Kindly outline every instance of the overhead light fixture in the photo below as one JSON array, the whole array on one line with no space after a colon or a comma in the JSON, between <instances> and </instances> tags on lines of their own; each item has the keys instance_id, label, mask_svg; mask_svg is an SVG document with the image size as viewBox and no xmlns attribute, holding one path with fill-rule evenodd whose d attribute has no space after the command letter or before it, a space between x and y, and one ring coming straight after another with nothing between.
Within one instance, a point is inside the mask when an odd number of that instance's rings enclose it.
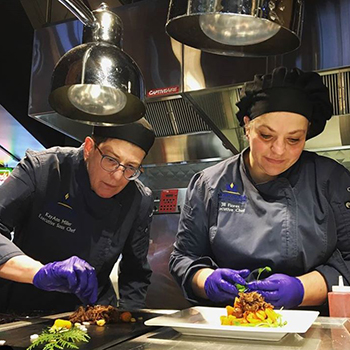
<instances>
[{"instance_id":1,"label":"overhead light fixture","mask_svg":"<svg viewBox=\"0 0 350 350\"><path fill-rule=\"evenodd\" d=\"M80 0L58 0L65 6L84 24L83 39L83 44L73 48L63 55L56 65L52 77L51 92L49 96L49 102L52 108L60 114L71 119L94 125L109 125L133 122L144 116L145 112L144 98L145 92L143 79L140 69L130 56L121 49L123 28L121 19L106 6L103 2L98 9L91 11Z\"/></svg>"},{"instance_id":2,"label":"overhead light fixture","mask_svg":"<svg viewBox=\"0 0 350 350\"><path fill-rule=\"evenodd\" d=\"M166 28L166 32L176 40L187 45L210 53L233 56L250 57L268 56L282 54L295 50L300 46L304 7L304 0L206 0L170 0Z\"/></svg>"}]
</instances>

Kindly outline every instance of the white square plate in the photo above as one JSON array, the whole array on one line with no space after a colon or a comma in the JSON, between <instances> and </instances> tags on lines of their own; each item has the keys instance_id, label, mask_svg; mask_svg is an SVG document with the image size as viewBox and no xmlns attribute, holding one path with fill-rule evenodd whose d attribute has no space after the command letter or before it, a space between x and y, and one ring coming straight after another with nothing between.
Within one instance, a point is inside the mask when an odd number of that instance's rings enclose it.
<instances>
[{"instance_id":1,"label":"white square plate","mask_svg":"<svg viewBox=\"0 0 350 350\"><path fill-rule=\"evenodd\" d=\"M255 340L278 341L284 337L287 333L305 333L316 319L320 313L316 311L292 310L275 310L282 315L282 321L288 322L284 326L275 328L257 327L223 326L220 322L220 316L227 314L225 308L203 307L193 307L168 315L164 315L145 321L145 325L150 326L165 326L170 327L179 332L186 335L207 336Z\"/></svg>"}]
</instances>

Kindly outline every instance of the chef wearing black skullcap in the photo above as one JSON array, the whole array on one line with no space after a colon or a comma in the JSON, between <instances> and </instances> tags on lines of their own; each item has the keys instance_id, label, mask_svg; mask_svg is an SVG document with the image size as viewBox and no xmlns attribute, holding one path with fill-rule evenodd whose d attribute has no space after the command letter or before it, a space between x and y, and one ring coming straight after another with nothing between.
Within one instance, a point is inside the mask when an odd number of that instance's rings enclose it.
<instances>
[{"instance_id":1,"label":"chef wearing black skullcap","mask_svg":"<svg viewBox=\"0 0 350 350\"><path fill-rule=\"evenodd\" d=\"M249 291L256 290L277 307L294 308L300 306L314 306L324 304L332 285L337 284L338 276L342 275L346 285L350 284L350 213L347 204L350 200L350 172L335 161L304 150L305 140L321 133L332 113L328 90L317 73L279 67L270 74L258 77L244 86L237 116L245 131L250 146L239 154L196 174L190 182L183 211L181 215L178 234L170 260L170 271L178 282L188 300L197 304L223 305L232 303L238 292L236 284L244 284ZM271 276L257 282L251 280L251 272L266 265L272 268Z\"/></svg>"},{"instance_id":2,"label":"chef wearing black skullcap","mask_svg":"<svg viewBox=\"0 0 350 350\"><path fill-rule=\"evenodd\" d=\"M145 118L133 123L111 127L95 127L92 136L88 137L80 148L58 147L39 152L28 151L8 179L0 188L0 312L27 312L33 310L49 312L71 311L81 304L117 305L116 295L108 275L121 255L119 281L120 306L126 309L143 308L151 273L147 258L150 225L153 203L151 191L138 180L141 170L141 164L154 142L155 134ZM9 240L12 231L14 235L13 242Z\"/></svg>"},{"instance_id":3,"label":"chef wearing black skullcap","mask_svg":"<svg viewBox=\"0 0 350 350\"><path fill-rule=\"evenodd\" d=\"M286 67L278 67L271 74L263 75L255 75L254 81L246 83L243 88L241 100L237 103L238 109L237 117L242 127L244 124L244 117L248 116L251 120L265 113L282 111L295 113L304 116L309 122L309 127L306 139L314 137L321 133L324 129L327 121L331 118L333 109L329 99L329 93L328 89L323 83L321 76L315 72L303 72L297 68L288 71Z\"/></svg>"}]
</instances>

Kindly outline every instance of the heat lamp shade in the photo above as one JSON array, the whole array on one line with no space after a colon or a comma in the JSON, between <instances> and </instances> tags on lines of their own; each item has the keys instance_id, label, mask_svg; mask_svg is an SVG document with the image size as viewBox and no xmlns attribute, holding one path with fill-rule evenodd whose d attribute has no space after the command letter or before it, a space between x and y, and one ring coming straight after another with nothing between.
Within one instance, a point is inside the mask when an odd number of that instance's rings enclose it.
<instances>
[{"instance_id":1,"label":"heat lamp shade","mask_svg":"<svg viewBox=\"0 0 350 350\"><path fill-rule=\"evenodd\" d=\"M300 47L304 8L304 0L219 0L170 0L166 28L167 35L186 45L211 53L223 55L243 57L257 57L284 54Z\"/></svg>"},{"instance_id":2,"label":"heat lamp shade","mask_svg":"<svg viewBox=\"0 0 350 350\"><path fill-rule=\"evenodd\" d=\"M145 113L144 99L145 95L144 83L141 71L135 61L117 46L102 42L90 42L75 47L62 56L55 67L52 77L51 92L49 98L49 103L54 110L65 117L92 125L109 125L129 123L137 120L143 117Z\"/></svg>"}]
</instances>

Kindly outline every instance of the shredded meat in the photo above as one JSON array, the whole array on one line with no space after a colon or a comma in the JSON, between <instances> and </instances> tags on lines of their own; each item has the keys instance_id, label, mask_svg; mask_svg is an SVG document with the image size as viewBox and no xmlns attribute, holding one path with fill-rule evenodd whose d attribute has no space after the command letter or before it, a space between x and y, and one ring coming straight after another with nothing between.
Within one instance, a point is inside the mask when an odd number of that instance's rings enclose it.
<instances>
[{"instance_id":1,"label":"shredded meat","mask_svg":"<svg viewBox=\"0 0 350 350\"><path fill-rule=\"evenodd\" d=\"M265 302L264 298L258 292L254 291L253 292L245 293L239 293L239 297L236 301L234 307L233 315L239 318L243 317L244 312L248 311L249 312L255 312L259 310L266 310L264 309L269 308L273 309L275 307L269 303Z\"/></svg>"},{"instance_id":2,"label":"shredded meat","mask_svg":"<svg viewBox=\"0 0 350 350\"><path fill-rule=\"evenodd\" d=\"M96 323L97 320L105 319L106 323L115 323L120 322L120 313L122 313L112 306L94 305L96 306L88 306L85 308L81 306L73 313L69 317L69 319L73 324L77 322L81 323L84 322Z\"/></svg>"}]
</instances>

